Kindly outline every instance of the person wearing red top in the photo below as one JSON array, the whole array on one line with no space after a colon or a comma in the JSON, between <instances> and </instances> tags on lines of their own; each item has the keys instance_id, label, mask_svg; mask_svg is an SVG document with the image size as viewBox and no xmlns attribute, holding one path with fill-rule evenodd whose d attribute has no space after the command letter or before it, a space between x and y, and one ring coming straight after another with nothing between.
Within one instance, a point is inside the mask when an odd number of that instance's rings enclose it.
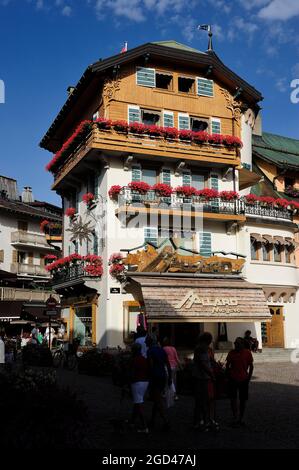
<instances>
[{"instance_id":1,"label":"person wearing red top","mask_svg":"<svg viewBox=\"0 0 299 470\"><path fill-rule=\"evenodd\" d=\"M248 390L253 371L253 360L252 353L246 347L243 338L238 337L235 341L235 349L230 351L226 360L226 368L229 379L229 396L231 400L231 404L234 420L234 424L244 424L243 419L245 410L246 402L248 399ZM239 394L239 413L238 410L238 392Z\"/></svg>"},{"instance_id":2,"label":"person wearing red top","mask_svg":"<svg viewBox=\"0 0 299 470\"><path fill-rule=\"evenodd\" d=\"M180 362L178 356L177 351L175 347L170 345L169 339L167 337L163 339L163 348L167 355L169 363L171 368L172 374L172 380L174 389L175 397L177 401L178 397L176 393L176 376L177 372Z\"/></svg>"},{"instance_id":3,"label":"person wearing red top","mask_svg":"<svg viewBox=\"0 0 299 470\"><path fill-rule=\"evenodd\" d=\"M148 429L147 427L143 409L144 397L148 387L149 383L149 365L148 361L142 354L142 349L140 344L134 343L132 346L131 373L131 389L133 400L133 409L132 413L131 424L135 426L138 420L140 421L142 427L136 431L141 432L148 433Z\"/></svg>"}]
</instances>

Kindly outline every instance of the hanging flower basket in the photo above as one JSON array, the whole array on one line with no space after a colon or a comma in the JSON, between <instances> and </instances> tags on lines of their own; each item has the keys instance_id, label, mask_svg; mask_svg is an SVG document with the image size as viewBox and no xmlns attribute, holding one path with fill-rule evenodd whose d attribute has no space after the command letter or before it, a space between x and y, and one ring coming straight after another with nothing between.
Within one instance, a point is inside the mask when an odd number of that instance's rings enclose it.
<instances>
[{"instance_id":1,"label":"hanging flower basket","mask_svg":"<svg viewBox=\"0 0 299 470\"><path fill-rule=\"evenodd\" d=\"M124 274L125 270L125 266L122 264L112 264L110 268L109 273L111 276L112 277L118 280L121 280Z\"/></svg>"},{"instance_id":2,"label":"hanging flower basket","mask_svg":"<svg viewBox=\"0 0 299 470\"><path fill-rule=\"evenodd\" d=\"M88 209L90 209L94 206L95 202L95 197L93 193L89 192L85 194L84 194L82 198L83 202L87 205Z\"/></svg>"},{"instance_id":3,"label":"hanging flower basket","mask_svg":"<svg viewBox=\"0 0 299 470\"><path fill-rule=\"evenodd\" d=\"M110 256L109 261L109 265L116 264L121 264L121 262L123 259L123 255L120 253L114 253Z\"/></svg>"},{"instance_id":4,"label":"hanging flower basket","mask_svg":"<svg viewBox=\"0 0 299 470\"><path fill-rule=\"evenodd\" d=\"M76 211L75 208L71 207L70 207L66 210L65 215L71 219L71 220L75 218Z\"/></svg>"},{"instance_id":5,"label":"hanging flower basket","mask_svg":"<svg viewBox=\"0 0 299 470\"><path fill-rule=\"evenodd\" d=\"M108 194L111 199L117 199L123 188L122 186L118 185L114 185L109 189Z\"/></svg>"}]
</instances>

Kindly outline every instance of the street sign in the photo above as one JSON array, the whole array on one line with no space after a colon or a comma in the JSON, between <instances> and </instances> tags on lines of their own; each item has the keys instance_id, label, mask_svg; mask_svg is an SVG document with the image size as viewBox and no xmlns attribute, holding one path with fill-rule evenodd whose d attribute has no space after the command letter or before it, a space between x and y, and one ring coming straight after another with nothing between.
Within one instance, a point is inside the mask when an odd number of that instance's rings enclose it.
<instances>
[{"instance_id":1,"label":"street sign","mask_svg":"<svg viewBox=\"0 0 299 470\"><path fill-rule=\"evenodd\" d=\"M52 310L54 310L57 306L58 302L57 301L54 297L50 296L47 300L46 303L47 309Z\"/></svg>"},{"instance_id":2,"label":"street sign","mask_svg":"<svg viewBox=\"0 0 299 470\"><path fill-rule=\"evenodd\" d=\"M120 288L115 287L111 287L113 288L110 288L110 293L113 294L120 294Z\"/></svg>"}]
</instances>

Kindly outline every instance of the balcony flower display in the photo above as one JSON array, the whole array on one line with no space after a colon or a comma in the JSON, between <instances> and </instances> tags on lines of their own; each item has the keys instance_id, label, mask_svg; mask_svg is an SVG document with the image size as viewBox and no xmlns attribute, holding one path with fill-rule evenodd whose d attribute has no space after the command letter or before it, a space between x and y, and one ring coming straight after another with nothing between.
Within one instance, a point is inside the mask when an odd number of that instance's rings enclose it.
<instances>
[{"instance_id":1,"label":"balcony flower display","mask_svg":"<svg viewBox=\"0 0 299 470\"><path fill-rule=\"evenodd\" d=\"M123 257L121 253L114 253L110 256L109 261L109 265L114 264L120 264L121 260L122 262Z\"/></svg>"},{"instance_id":2,"label":"balcony flower display","mask_svg":"<svg viewBox=\"0 0 299 470\"><path fill-rule=\"evenodd\" d=\"M289 200L289 205L291 208L293 210L297 212L299 209L299 202L292 200L290 202Z\"/></svg>"},{"instance_id":3,"label":"balcony flower display","mask_svg":"<svg viewBox=\"0 0 299 470\"><path fill-rule=\"evenodd\" d=\"M193 133L191 130L180 130L179 133L179 139L182 140L192 141Z\"/></svg>"},{"instance_id":4,"label":"balcony flower display","mask_svg":"<svg viewBox=\"0 0 299 470\"><path fill-rule=\"evenodd\" d=\"M100 256L96 255L88 255L82 258L85 262L84 271L89 275L95 277L101 277L103 273L102 259ZM87 262L88 264L85 263Z\"/></svg>"},{"instance_id":5,"label":"balcony flower display","mask_svg":"<svg viewBox=\"0 0 299 470\"><path fill-rule=\"evenodd\" d=\"M123 189L122 186L118 185L114 185L109 189L108 194L111 199L116 199L122 190Z\"/></svg>"},{"instance_id":6,"label":"balcony flower display","mask_svg":"<svg viewBox=\"0 0 299 470\"><path fill-rule=\"evenodd\" d=\"M170 197L173 192L173 190L169 185L161 183L156 183L152 188L152 190L154 190L158 196L163 197Z\"/></svg>"},{"instance_id":7,"label":"balcony flower display","mask_svg":"<svg viewBox=\"0 0 299 470\"><path fill-rule=\"evenodd\" d=\"M74 253L64 258L58 259L50 264L47 265L46 268L49 272L51 272L55 275L56 272L62 272L67 271L70 266L75 265L82 266L83 271L85 271L88 276L100 277L103 272L102 262L102 258L96 255L92 255L82 256L76 253Z\"/></svg>"},{"instance_id":8,"label":"balcony flower display","mask_svg":"<svg viewBox=\"0 0 299 470\"><path fill-rule=\"evenodd\" d=\"M236 137L237 136L223 135L222 138L222 142L224 146L231 147L242 148L243 144L240 138Z\"/></svg>"},{"instance_id":9,"label":"balcony flower display","mask_svg":"<svg viewBox=\"0 0 299 470\"><path fill-rule=\"evenodd\" d=\"M244 197L247 204L253 205L257 203L259 199L258 196L257 196L253 194L247 194L249 195L245 195Z\"/></svg>"},{"instance_id":10,"label":"balcony flower display","mask_svg":"<svg viewBox=\"0 0 299 470\"><path fill-rule=\"evenodd\" d=\"M71 220L74 219L76 213L76 209L72 207L68 207L70 208L66 209L65 215L71 219Z\"/></svg>"},{"instance_id":11,"label":"balcony flower display","mask_svg":"<svg viewBox=\"0 0 299 470\"><path fill-rule=\"evenodd\" d=\"M293 186L289 186L287 187L286 187L285 191L284 191L286 195L297 198L298 197L299 199L299 190L292 187Z\"/></svg>"},{"instance_id":12,"label":"balcony flower display","mask_svg":"<svg viewBox=\"0 0 299 470\"><path fill-rule=\"evenodd\" d=\"M146 126L146 133L150 135L151 136L156 137L160 137L164 136L164 131L163 127L162 127L155 125L149 125L151 126Z\"/></svg>"},{"instance_id":13,"label":"balcony flower display","mask_svg":"<svg viewBox=\"0 0 299 470\"><path fill-rule=\"evenodd\" d=\"M145 134L146 130L146 126L144 124L136 122L129 124L129 131L134 134Z\"/></svg>"},{"instance_id":14,"label":"balcony flower display","mask_svg":"<svg viewBox=\"0 0 299 470\"><path fill-rule=\"evenodd\" d=\"M112 120L107 119L103 118L99 118L95 120L95 121L99 129L107 129L107 130L111 129L112 125Z\"/></svg>"},{"instance_id":15,"label":"balcony flower display","mask_svg":"<svg viewBox=\"0 0 299 470\"><path fill-rule=\"evenodd\" d=\"M238 199L239 198L239 194L235 191L221 191L219 195L219 196L222 200L229 201L233 201Z\"/></svg>"},{"instance_id":16,"label":"balcony flower display","mask_svg":"<svg viewBox=\"0 0 299 470\"><path fill-rule=\"evenodd\" d=\"M63 160L73 152L88 134L91 130L92 126L92 122L88 120L84 120L86 121L82 121L75 131L63 145L60 150L56 153L52 159L45 168L49 171L55 171L56 167L57 167L61 160Z\"/></svg>"},{"instance_id":17,"label":"balcony flower display","mask_svg":"<svg viewBox=\"0 0 299 470\"><path fill-rule=\"evenodd\" d=\"M44 261L47 266L50 263L52 263L58 259L56 255L52 254L49 254L44 256Z\"/></svg>"},{"instance_id":18,"label":"balcony flower display","mask_svg":"<svg viewBox=\"0 0 299 470\"><path fill-rule=\"evenodd\" d=\"M167 139L177 139L178 137L178 130L176 128L172 127L165 127L163 128L164 136Z\"/></svg>"},{"instance_id":19,"label":"balcony flower display","mask_svg":"<svg viewBox=\"0 0 299 470\"><path fill-rule=\"evenodd\" d=\"M151 188L151 187L148 183L144 182L140 181L142 182L132 181L134 182L130 182L129 185L128 185L131 190L140 194L146 194Z\"/></svg>"},{"instance_id":20,"label":"balcony flower display","mask_svg":"<svg viewBox=\"0 0 299 470\"><path fill-rule=\"evenodd\" d=\"M288 208L286 207L290 206L290 202L288 200L281 198L279 198L275 200L275 204L277 207L284 208Z\"/></svg>"},{"instance_id":21,"label":"balcony flower display","mask_svg":"<svg viewBox=\"0 0 299 470\"><path fill-rule=\"evenodd\" d=\"M272 197L268 196L262 196L258 198L258 200L261 204L261 205L269 207L273 207L275 204L276 199Z\"/></svg>"},{"instance_id":22,"label":"balcony flower display","mask_svg":"<svg viewBox=\"0 0 299 470\"><path fill-rule=\"evenodd\" d=\"M223 142L223 136L220 134L210 134L208 137L208 142L212 144L221 145Z\"/></svg>"},{"instance_id":23,"label":"balcony flower display","mask_svg":"<svg viewBox=\"0 0 299 470\"><path fill-rule=\"evenodd\" d=\"M118 132L123 132L127 133L128 131L129 126L127 122L126 121L118 120L117 121L113 121L113 128Z\"/></svg>"},{"instance_id":24,"label":"balcony flower display","mask_svg":"<svg viewBox=\"0 0 299 470\"><path fill-rule=\"evenodd\" d=\"M196 188L189 186L180 186L176 188L175 187L175 192L179 195L184 197L189 198L198 194Z\"/></svg>"},{"instance_id":25,"label":"balcony flower display","mask_svg":"<svg viewBox=\"0 0 299 470\"><path fill-rule=\"evenodd\" d=\"M196 195L198 196L200 200L204 201L208 201L219 197L219 193L217 190L208 188L204 188L204 189L196 191Z\"/></svg>"},{"instance_id":26,"label":"balcony flower display","mask_svg":"<svg viewBox=\"0 0 299 470\"><path fill-rule=\"evenodd\" d=\"M209 138L209 134L207 132L203 131L198 131L200 132L194 132L193 135L193 141L198 144L202 144L208 142Z\"/></svg>"},{"instance_id":27,"label":"balcony flower display","mask_svg":"<svg viewBox=\"0 0 299 470\"><path fill-rule=\"evenodd\" d=\"M93 193L89 192L85 194L84 194L82 198L83 202L87 205L88 208L90 208L94 205L95 201L95 197Z\"/></svg>"},{"instance_id":28,"label":"balcony flower display","mask_svg":"<svg viewBox=\"0 0 299 470\"><path fill-rule=\"evenodd\" d=\"M45 219L46 220L43 220L40 224L40 228L41 232L45 233L46 228L50 223L49 221Z\"/></svg>"}]
</instances>

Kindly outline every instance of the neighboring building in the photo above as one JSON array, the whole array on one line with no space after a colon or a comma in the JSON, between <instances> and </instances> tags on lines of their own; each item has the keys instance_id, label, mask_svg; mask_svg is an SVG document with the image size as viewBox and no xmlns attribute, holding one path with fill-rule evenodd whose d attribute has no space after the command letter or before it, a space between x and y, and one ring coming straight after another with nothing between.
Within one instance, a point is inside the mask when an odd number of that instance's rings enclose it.
<instances>
[{"instance_id":1,"label":"neighboring building","mask_svg":"<svg viewBox=\"0 0 299 470\"><path fill-rule=\"evenodd\" d=\"M262 325L263 344L267 346L292 348L298 346L299 338L298 303L298 247L299 167L299 140L289 138L264 132L256 126L253 138L253 157L252 161L253 169L263 179L250 189L250 193L260 197L272 199L282 198L289 201L290 207L298 205L295 213L287 209L264 209L271 212L271 217L261 217L255 213L255 206L247 217L245 229L246 236L245 240L246 244L245 252L247 256L246 276L248 280L263 286L272 317L272 321Z\"/></svg>"},{"instance_id":2,"label":"neighboring building","mask_svg":"<svg viewBox=\"0 0 299 470\"><path fill-rule=\"evenodd\" d=\"M63 253L65 257L73 253L83 256L90 254L102 257L104 274L90 268L90 260L75 259L53 267L53 286L63 299L63 317L69 321L72 336L80 336L85 344L95 342L100 346L122 346L145 312L148 323L159 325L160 333L170 335L179 347L192 348L199 331L211 330L216 340L231 341L248 328L261 340L261 324L271 318L262 288L269 273L250 261L250 233L269 234L270 226L284 246L293 246L294 230L293 213L286 208L276 211L259 203L253 205L243 198L235 200L233 192L241 190L245 194L262 179L252 164L252 133L262 97L259 92L225 66L213 51L201 52L173 41L159 43L149 43L94 64L86 70L41 142L40 146L56 154L48 166L54 177L53 189L63 197L64 217ZM121 283L109 275L108 261L112 254L121 250L134 252L148 242L147 254L141 253L131 257L125 283ZM161 188L140 194L141 181L152 186L158 183L193 188L201 192L194 196L184 189L165 196ZM296 267L286 262L283 269L290 273L286 283L290 299L295 288ZM206 260L192 265L194 252L199 252ZM178 256L173 264L163 264L175 254L187 256L185 261ZM226 258L237 259L236 269L232 269L233 263ZM247 255L247 262L241 274L242 261ZM157 253L150 250L151 245L159 246ZM290 345L291 335L289 331L285 345ZM144 259L152 255L154 260L152 264ZM243 148L238 147L238 137L243 141Z\"/></svg>"},{"instance_id":3,"label":"neighboring building","mask_svg":"<svg viewBox=\"0 0 299 470\"><path fill-rule=\"evenodd\" d=\"M16 180L0 175L0 305L0 319L7 320L20 318L22 310L32 314L37 317L45 307L45 302L50 293L49 281L50 275L45 266L45 255L60 257L61 253L62 229L62 216L61 208L45 202L35 201L30 187L25 187L21 195L19 195ZM46 220L43 231L40 224Z\"/></svg>"}]
</instances>

